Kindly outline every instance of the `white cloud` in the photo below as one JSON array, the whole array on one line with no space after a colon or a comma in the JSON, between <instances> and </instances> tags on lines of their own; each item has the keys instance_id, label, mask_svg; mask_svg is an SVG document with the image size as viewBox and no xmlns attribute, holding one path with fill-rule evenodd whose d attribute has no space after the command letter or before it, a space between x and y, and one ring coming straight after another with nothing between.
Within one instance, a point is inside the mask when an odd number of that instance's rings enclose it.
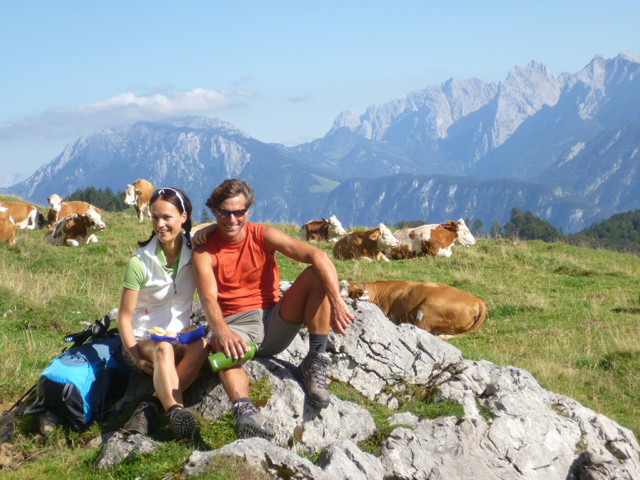
<instances>
[{"instance_id":1,"label":"white cloud","mask_svg":"<svg viewBox=\"0 0 640 480\"><path fill-rule=\"evenodd\" d=\"M237 88L235 91L236 94L247 98L254 98L256 95L253 93L252 92Z\"/></svg>"},{"instance_id":2,"label":"white cloud","mask_svg":"<svg viewBox=\"0 0 640 480\"><path fill-rule=\"evenodd\" d=\"M161 93L157 93L146 96L138 96L132 93L124 93L108 99L71 108L66 107L51 109L36 117L19 119L10 123L0 126L0 138L6 138L45 134L55 136L77 135L81 131L115 125L128 124L141 120L151 121L164 118L204 112L240 106L241 102L228 98L231 92L196 88L185 92L175 92L171 96Z\"/></svg>"},{"instance_id":3,"label":"white cloud","mask_svg":"<svg viewBox=\"0 0 640 480\"><path fill-rule=\"evenodd\" d=\"M307 96L303 96L291 97L287 98L288 101L292 103L298 103L306 101L314 97L312 96L314 95L305 95Z\"/></svg>"},{"instance_id":4,"label":"white cloud","mask_svg":"<svg viewBox=\"0 0 640 480\"><path fill-rule=\"evenodd\" d=\"M246 82L249 82L255 80L256 77L252 74L250 73L243 77L242 76L242 80Z\"/></svg>"}]
</instances>

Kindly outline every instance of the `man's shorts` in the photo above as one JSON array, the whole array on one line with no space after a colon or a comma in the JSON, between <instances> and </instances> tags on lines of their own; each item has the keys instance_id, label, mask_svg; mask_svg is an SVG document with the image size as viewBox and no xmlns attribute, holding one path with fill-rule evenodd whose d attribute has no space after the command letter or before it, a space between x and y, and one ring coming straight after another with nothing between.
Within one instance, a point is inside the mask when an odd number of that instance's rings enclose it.
<instances>
[{"instance_id":1,"label":"man's shorts","mask_svg":"<svg viewBox=\"0 0 640 480\"><path fill-rule=\"evenodd\" d=\"M225 318L225 321L231 331L237 334L247 343L258 344L259 350L256 356L266 357L275 355L285 350L291 343L299 331L303 324L290 324L281 319L279 314L282 298L269 310L257 309L246 311L231 315Z\"/></svg>"}]
</instances>

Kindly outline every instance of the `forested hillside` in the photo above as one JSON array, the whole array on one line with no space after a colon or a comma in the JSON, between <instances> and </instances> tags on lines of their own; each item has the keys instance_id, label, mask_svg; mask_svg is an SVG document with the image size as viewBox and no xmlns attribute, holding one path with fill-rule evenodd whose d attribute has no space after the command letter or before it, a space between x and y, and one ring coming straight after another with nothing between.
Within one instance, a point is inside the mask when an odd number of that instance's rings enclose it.
<instances>
[{"instance_id":1,"label":"forested hillside","mask_svg":"<svg viewBox=\"0 0 640 480\"><path fill-rule=\"evenodd\" d=\"M602 248L636 254L640 254L640 210L635 210L614 215L610 218L581 231L577 234L568 236L567 240L569 244L593 248Z\"/></svg>"},{"instance_id":2,"label":"forested hillside","mask_svg":"<svg viewBox=\"0 0 640 480\"><path fill-rule=\"evenodd\" d=\"M72 194L65 198L65 201L83 201L91 204L103 210L114 212L123 211L126 207L124 204L124 194L121 190L116 195L108 186L105 191L93 187L89 187L83 190L78 189Z\"/></svg>"}]
</instances>

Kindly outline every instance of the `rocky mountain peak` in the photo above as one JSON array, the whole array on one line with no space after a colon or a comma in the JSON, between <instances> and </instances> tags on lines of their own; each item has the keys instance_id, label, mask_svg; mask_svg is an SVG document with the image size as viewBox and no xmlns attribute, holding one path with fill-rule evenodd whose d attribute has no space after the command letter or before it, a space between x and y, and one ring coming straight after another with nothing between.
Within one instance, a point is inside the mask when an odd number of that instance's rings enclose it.
<instances>
[{"instance_id":1,"label":"rocky mountain peak","mask_svg":"<svg viewBox=\"0 0 640 480\"><path fill-rule=\"evenodd\" d=\"M178 128L185 127L197 130L221 130L226 134L238 134L250 139L250 137L248 133L228 122L215 118L210 118L202 116L190 115L186 116L167 119L151 123L160 126L169 126ZM138 122L141 123L148 123L146 122Z\"/></svg>"},{"instance_id":2,"label":"rocky mountain peak","mask_svg":"<svg viewBox=\"0 0 640 480\"><path fill-rule=\"evenodd\" d=\"M554 106L560 97L562 82L555 77L544 64L533 61L524 66L516 66L511 69L505 81L499 84L497 99L497 109L491 132L491 149L497 148L505 142L526 118L536 113L545 105Z\"/></svg>"},{"instance_id":3,"label":"rocky mountain peak","mask_svg":"<svg viewBox=\"0 0 640 480\"><path fill-rule=\"evenodd\" d=\"M527 79L535 75L541 75L548 78L555 78L547 66L539 62L534 60L523 66L514 66L510 71L506 79L505 83L512 83L517 81L522 78Z\"/></svg>"},{"instance_id":4,"label":"rocky mountain peak","mask_svg":"<svg viewBox=\"0 0 640 480\"><path fill-rule=\"evenodd\" d=\"M624 51L619 54L617 58L623 59L630 62L639 63L640 65L640 56L636 55L631 52L625 51Z\"/></svg>"},{"instance_id":5,"label":"rocky mountain peak","mask_svg":"<svg viewBox=\"0 0 640 480\"><path fill-rule=\"evenodd\" d=\"M330 134L339 128L346 127L353 131L355 131L361 125L361 121L357 114L353 110L349 109L342 112L337 116L329 133Z\"/></svg>"}]
</instances>

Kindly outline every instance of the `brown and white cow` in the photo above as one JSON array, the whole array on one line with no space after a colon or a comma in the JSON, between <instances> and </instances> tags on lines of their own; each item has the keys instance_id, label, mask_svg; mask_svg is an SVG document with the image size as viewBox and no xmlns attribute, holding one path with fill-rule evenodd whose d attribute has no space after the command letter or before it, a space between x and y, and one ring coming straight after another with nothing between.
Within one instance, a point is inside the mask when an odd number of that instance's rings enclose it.
<instances>
[{"instance_id":1,"label":"brown and white cow","mask_svg":"<svg viewBox=\"0 0 640 480\"><path fill-rule=\"evenodd\" d=\"M154 190L153 184L143 179L138 179L132 184L128 184L125 193L124 205L133 205L135 209L140 222L144 221L144 212L148 213L150 197Z\"/></svg>"},{"instance_id":2,"label":"brown and white cow","mask_svg":"<svg viewBox=\"0 0 640 480\"><path fill-rule=\"evenodd\" d=\"M95 233L103 230L107 227L102 220L100 215L91 207L87 212L81 215L77 214L68 215L57 222L48 230L45 240L53 246L77 246L90 243L98 243Z\"/></svg>"},{"instance_id":3,"label":"brown and white cow","mask_svg":"<svg viewBox=\"0 0 640 480\"><path fill-rule=\"evenodd\" d=\"M461 290L439 283L429 283L405 281L388 281L366 282L359 284L341 281L340 286L341 295L357 300L367 295L367 301L378 306L389 319L396 324L410 323L435 335L449 335L464 334L480 329L485 319L487 311L485 301Z\"/></svg>"},{"instance_id":4,"label":"brown and white cow","mask_svg":"<svg viewBox=\"0 0 640 480\"><path fill-rule=\"evenodd\" d=\"M15 225L16 228L21 229L36 229L42 227L44 223L44 216L39 212L35 206L25 203L5 201L0 201L0 218L5 218Z\"/></svg>"},{"instance_id":5,"label":"brown and white cow","mask_svg":"<svg viewBox=\"0 0 640 480\"><path fill-rule=\"evenodd\" d=\"M334 214L329 220L322 217L322 220L312 220L303 225L298 235L299 239L302 241L332 241L336 242L339 238L345 235L346 231Z\"/></svg>"},{"instance_id":6,"label":"brown and white cow","mask_svg":"<svg viewBox=\"0 0 640 480\"><path fill-rule=\"evenodd\" d=\"M418 256L451 257L453 250L453 245L461 245L467 247L475 244L475 239L463 219L459 219L458 222L452 221L437 225L424 225L414 228L398 230L393 236L398 239L399 244L397 247L388 249L384 252L387 257L396 259L411 258Z\"/></svg>"},{"instance_id":7,"label":"brown and white cow","mask_svg":"<svg viewBox=\"0 0 640 480\"><path fill-rule=\"evenodd\" d=\"M47 218L47 227L49 228L60 219L72 214L76 214L81 215L87 212L91 206L100 216L101 214L100 209L86 202L80 201L63 202L65 197L60 197L56 194L51 195L53 196L47 197L50 207Z\"/></svg>"},{"instance_id":8,"label":"brown and white cow","mask_svg":"<svg viewBox=\"0 0 640 480\"><path fill-rule=\"evenodd\" d=\"M7 242L10 244L15 244L15 237L16 227L9 219L0 217L0 242Z\"/></svg>"},{"instance_id":9,"label":"brown and white cow","mask_svg":"<svg viewBox=\"0 0 640 480\"><path fill-rule=\"evenodd\" d=\"M360 258L370 261L373 259L389 261L382 252L389 248L397 246L398 242L391 232L382 222L377 228L363 231L355 231L348 234L339 239L333 248L334 257L339 260L355 259Z\"/></svg>"}]
</instances>

